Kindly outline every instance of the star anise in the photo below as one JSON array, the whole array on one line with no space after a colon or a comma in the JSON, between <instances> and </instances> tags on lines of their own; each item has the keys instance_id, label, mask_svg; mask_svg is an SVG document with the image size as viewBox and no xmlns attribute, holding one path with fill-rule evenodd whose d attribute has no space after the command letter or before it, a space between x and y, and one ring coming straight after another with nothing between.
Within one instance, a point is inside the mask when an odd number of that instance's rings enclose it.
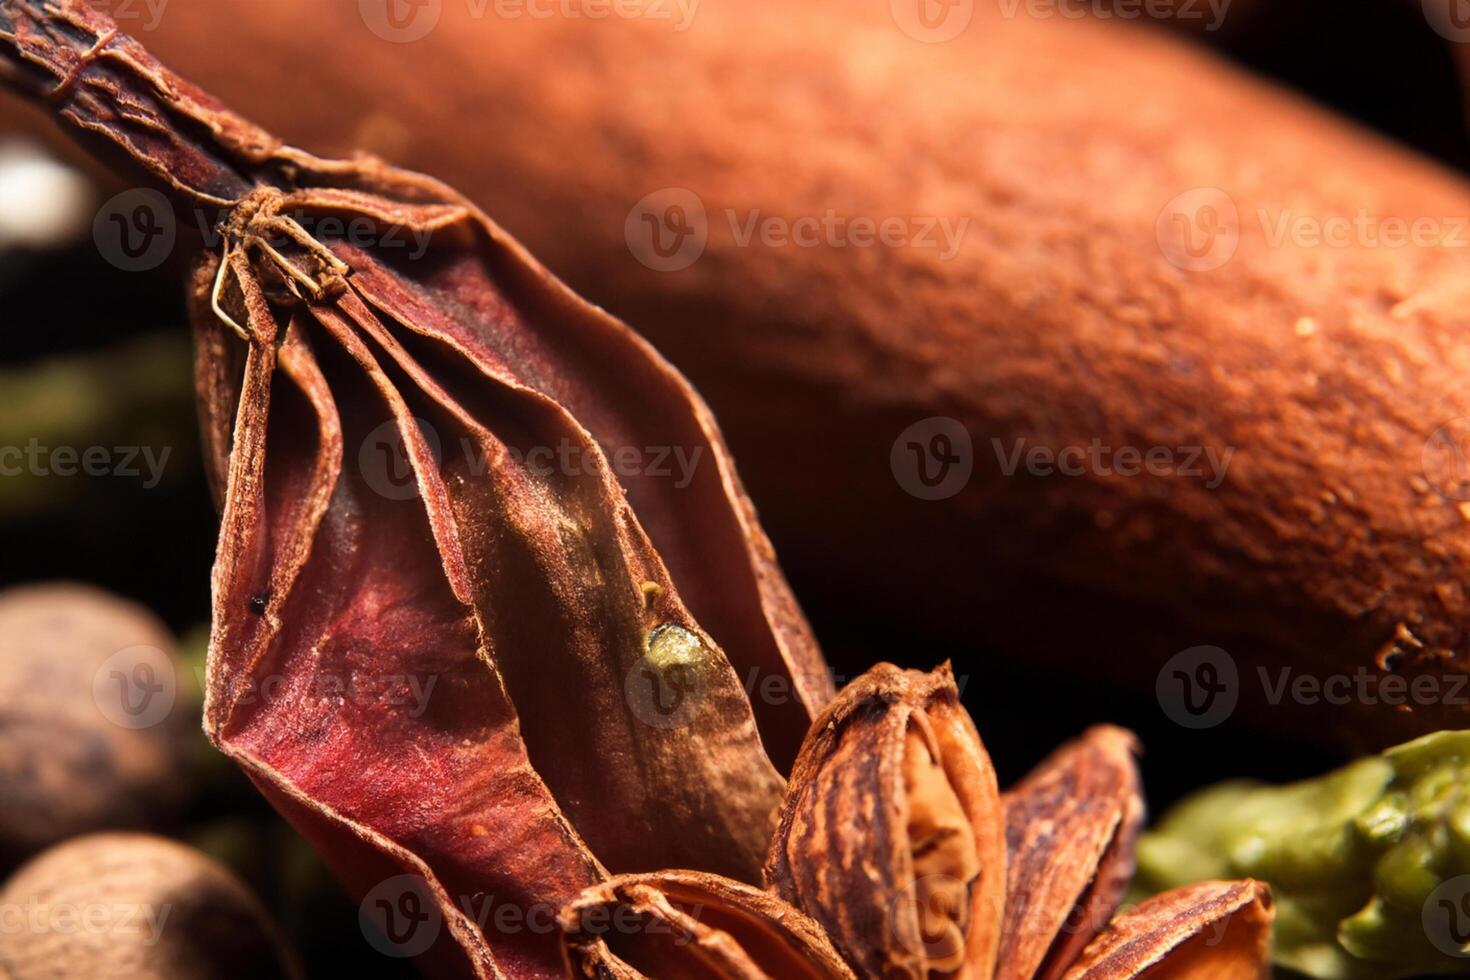
<instances>
[{"instance_id":1,"label":"star anise","mask_svg":"<svg viewBox=\"0 0 1470 980\"><path fill-rule=\"evenodd\" d=\"M959 696L948 664L927 675L884 664L849 685L815 722L801 749L766 866L767 893L704 874L681 872L623 876L589 889L560 915L569 975L629 979L643 977L963 978L1100 980L1131 977L1260 978L1268 974L1272 901L1267 887L1255 881L1210 882L1177 889L1120 912L1143 812L1133 737L1119 728L1097 727L1062 748L1007 794L999 794L993 767Z\"/></svg>"}]
</instances>

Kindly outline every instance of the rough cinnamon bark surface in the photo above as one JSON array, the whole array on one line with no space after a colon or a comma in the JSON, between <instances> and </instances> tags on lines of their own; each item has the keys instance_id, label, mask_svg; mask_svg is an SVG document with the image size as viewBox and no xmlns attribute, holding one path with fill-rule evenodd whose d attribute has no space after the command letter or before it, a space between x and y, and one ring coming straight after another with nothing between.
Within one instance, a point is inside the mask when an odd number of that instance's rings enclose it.
<instances>
[{"instance_id":1,"label":"rough cinnamon bark surface","mask_svg":"<svg viewBox=\"0 0 1470 980\"><path fill-rule=\"evenodd\" d=\"M711 416L681 377L623 325L575 297L470 203L439 182L370 160L326 161L286 146L175 76L87 4L10 0L0 5L0 65L8 81L43 98L69 127L173 196L181 223L207 213L216 238L192 289L205 455L223 504L204 724L208 732L359 892L397 874L419 875L445 926L426 961L451 976L559 976L561 959L552 928L493 931L471 913L486 896L531 922L610 873L682 866L755 882L784 782L765 751L789 761L831 682L741 489ZM650 471L615 472L609 459L622 448L677 448L699 462L680 487ZM760 700L760 730L742 684L773 689L783 696Z\"/></svg>"},{"instance_id":2,"label":"rough cinnamon bark surface","mask_svg":"<svg viewBox=\"0 0 1470 980\"><path fill-rule=\"evenodd\" d=\"M1427 218L1447 237L1470 206L1466 181L1164 36L1123 25L1003 15L981 2L964 32L945 44L920 44L897 28L885 4L704 0L688 30L647 20L474 16L469 4L445 2L436 29L410 45L382 40L353 5L260 0L245 10L174 4L151 37L168 54L290 134L375 150L443 175L491 209L576 287L631 320L694 379L719 411L788 565L850 607L884 609L1028 656L1151 686L1168 655L1204 641L1225 645L1240 662L1246 705L1262 700L1253 667L1379 676L1402 626L1412 638L1390 662L1409 678L1466 669L1470 532L1458 490L1424 474L1425 441L1444 423L1467 415L1467 249L1271 243L1281 219ZM739 244L751 215L821 218L829 207L844 217L969 217L960 249L946 262L940 249ZM1004 475L997 454L1091 444L1235 451L1222 484L1201 477ZM965 491L946 501L919 501L900 488L887 464L895 440L909 425L937 414L959 420L972 437L975 470ZM695 192L709 217L706 251L690 268L664 274L636 262L623 235L630 211L644 195L672 185ZM1170 199L1196 188L1220 188L1235 202L1242 232L1233 258L1218 269L1192 273L1165 260L1155 232ZM1355 702L1314 716L1295 703L1269 710L1268 723L1343 742L1391 743L1407 733L1463 724L1463 708ZM1089 622L1088 645L1052 614L1060 607ZM329 36L336 56L315 58L317 39Z\"/></svg>"}]
</instances>

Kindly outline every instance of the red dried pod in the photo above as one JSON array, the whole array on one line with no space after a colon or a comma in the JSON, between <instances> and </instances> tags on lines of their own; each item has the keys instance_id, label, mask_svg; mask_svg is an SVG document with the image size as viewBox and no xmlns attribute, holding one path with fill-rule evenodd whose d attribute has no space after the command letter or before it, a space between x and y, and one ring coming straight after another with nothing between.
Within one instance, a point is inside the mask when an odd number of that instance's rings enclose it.
<instances>
[{"instance_id":1,"label":"red dried pod","mask_svg":"<svg viewBox=\"0 0 1470 980\"><path fill-rule=\"evenodd\" d=\"M686 867L755 882L784 784L776 766L792 759L813 714L831 696L830 679L739 483L711 415L682 377L622 324L575 297L463 197L438 182L370 160L326 161L285 146L173 75L85 3L8 0L0 8L0 75L47 99L70 127L135 164L215 233L191 288L206 457L222 506L206 708L206 730L359 891L395 874L421 875L445 927L427 958L449 974L526 977L560 975L555 923L498 931L476 910L509 905L525 924L612 873ZM767 695L753 711L745 686Z\"/></svg>"}]
</instances>

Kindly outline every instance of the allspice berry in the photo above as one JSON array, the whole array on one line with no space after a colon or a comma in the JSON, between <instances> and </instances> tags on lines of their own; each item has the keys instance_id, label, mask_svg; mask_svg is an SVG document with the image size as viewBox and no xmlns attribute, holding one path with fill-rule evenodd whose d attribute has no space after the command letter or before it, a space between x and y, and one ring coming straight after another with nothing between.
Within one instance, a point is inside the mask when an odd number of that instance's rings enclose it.
<instances>
[{"instance_id":1,"label":"allspice berry","mask_svg":"<svg viewBox=\"0 0 1470 980\"><path fill-rule=\"evenodd\" d=\"M263 906L233 874L199 851L169 839L138 833L100 833L77 838L46 851L21 867L0 891L0 975L10 980L245 980L301 977L300 968Z\"/></svg>"},{"instance_id":2,"label":"allspice berry","mask_svg":"<svg viewBox=\"0 0 1470 980\"><path fill-rule=\"evenodd\" d=\"M175 660L175 640L148 610L90 587L59 582L0 591L0 868L10 867L52 843L92 830L149 827L179 801L182 791L179 775L192 714L177 697L183 676Z\"/></svg>"}]
</instances>

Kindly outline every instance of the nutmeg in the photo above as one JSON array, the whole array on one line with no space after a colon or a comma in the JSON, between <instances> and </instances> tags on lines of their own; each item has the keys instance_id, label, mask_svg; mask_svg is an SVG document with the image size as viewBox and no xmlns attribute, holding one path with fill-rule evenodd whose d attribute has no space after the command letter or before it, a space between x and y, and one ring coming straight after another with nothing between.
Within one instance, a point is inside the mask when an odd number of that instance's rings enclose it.
<instances>
[{"instance_id":1,"label":"nutmeg","mask_svg":"<svg viewBox=\"0 0 1470 980\"><path fill-rule=\"evenodd\" d=\"M46 851L18 870L0 890L0 974L11 980L259 980L301 977L299 966L261 904L229 871L198 851L165 838L135 833L102 833L77 838Z\"/></svg>"},{"instance_id":2,"label":"nutmeg","mask_svg":"<svg viewBox=\"0 0 1470 980\"><path fill-rule=\"evenodd\" d=\"M179 699L174 637L151 613L139 606L82 584L55 583L14 588L0 594L0 803L0 866L11 864L61 839L98 829L146 826L167 816L182 794L178 774L190 725Z\"/></svg>"}]
</instances>

